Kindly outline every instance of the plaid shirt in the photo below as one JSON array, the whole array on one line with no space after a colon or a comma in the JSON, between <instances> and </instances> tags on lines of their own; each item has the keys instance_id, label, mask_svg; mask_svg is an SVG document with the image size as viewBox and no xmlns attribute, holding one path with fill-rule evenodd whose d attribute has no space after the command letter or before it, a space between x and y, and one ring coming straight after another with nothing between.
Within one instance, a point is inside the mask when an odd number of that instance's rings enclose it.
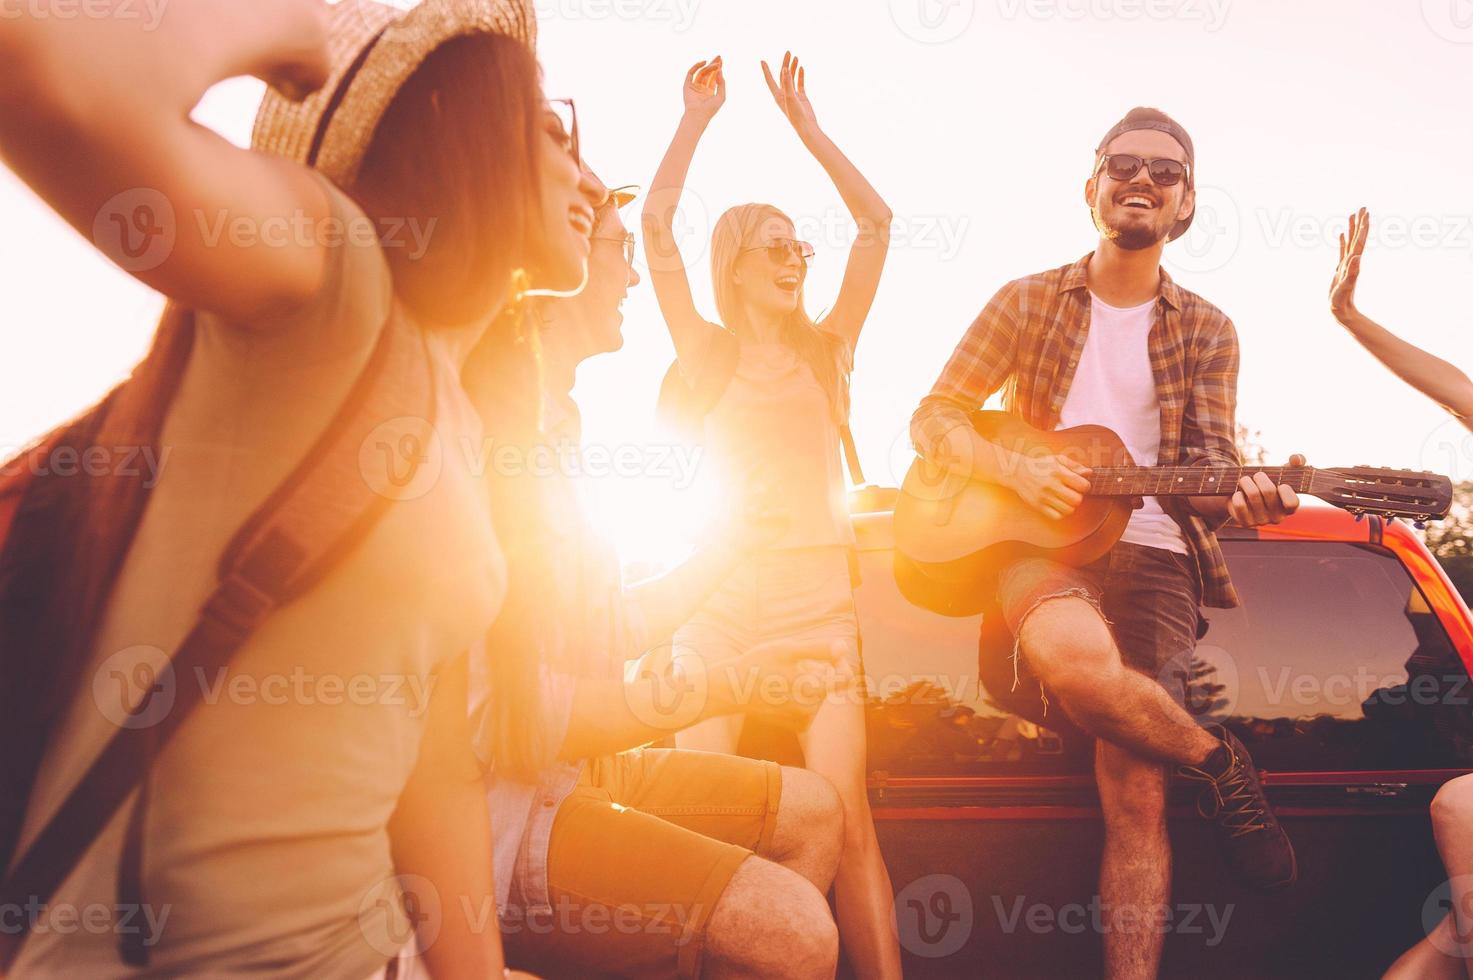
<instances>
[{"instance_id":1,"label":"plaid shirt","mask_svg":"<svg viewBox=\"0 0 1473 980\"><path fill-rule=\"evenodd\" d=\"M958 425L969 425L969 416L1000 388L1004 390L1004 408L1045 432L1055 430L1083 350L1090 323L1091 300L1087 285L1088 255L1073 264L1008 283L995 296L969 328L933 388L912 417L911 439L922 454ZM1240 466L1235 440L1235 411L1239 350L1232 322L1216 307L1178 285L1162 270L1158 314L1149 336L1149 354L1160 410L1160 464ZM1187 508L1180 498L1162 497L1161 505L1179 524L1196 561L1204 606L1231 607L1240 604L1212 526Z\"/></svg>"}]
</instances>

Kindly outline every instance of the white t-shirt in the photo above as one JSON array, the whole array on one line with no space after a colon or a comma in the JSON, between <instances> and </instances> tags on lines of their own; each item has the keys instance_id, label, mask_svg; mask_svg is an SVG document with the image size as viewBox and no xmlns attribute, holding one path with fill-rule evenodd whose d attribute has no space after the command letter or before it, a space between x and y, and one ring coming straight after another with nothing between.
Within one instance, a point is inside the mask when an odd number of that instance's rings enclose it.
<instances>
[{"instance_id":1,"label":"white t-shirt","mask_svg":"<svg viewBox=\"0 0 1473 980\"><path fill-rule=\"evenodd\" d=\"M1160 409L1149 355L1148 338L1155 319L1156 300L1128 309L1112 307L1091 294L1092 308L1090 325L1074 378L1061 411L1059 429L1089 424L1106 426L1122 438L1137 466L1157 466L1160 441ZM1189 553L1179 526L1161 507L1156 497L1146 497L1144 507L1133 512L1121 541L1185 554Z\"/></svg>"}]
</instances>

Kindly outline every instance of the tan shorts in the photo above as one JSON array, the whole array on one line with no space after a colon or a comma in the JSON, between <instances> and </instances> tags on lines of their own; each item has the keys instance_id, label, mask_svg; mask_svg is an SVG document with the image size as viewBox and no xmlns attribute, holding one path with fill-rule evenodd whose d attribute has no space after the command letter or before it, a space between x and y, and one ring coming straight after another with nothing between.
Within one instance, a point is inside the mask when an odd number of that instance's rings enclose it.
<instances>
[{"instance_id":1,"label":"tan shorts","mask_svg":"<svg viewBox=\"0 0 1473 980\"><path fill-rule=\"evenodd\" d=\"M552 913L502 927L512 964L547 976L602 974L652 978L699 977L710 915L738 866L750 856L769 854L781 795L781 770L776 764L717 754L644 748L589 762L576 788L559 808L551 833L547 871Z\"/></svg>"},{"instance_id":2,"label":"tan shorts","mask_svg":"<svg viewBox=\"0 0 1473 980\"><path fill-rule=\"evenodd\" d=\"M809 641L822 646L836 640L843 645L851 670L860 670L858 623L853 598L848 552L844 546L833 546L765 551L743 561L688 623L680 628L673 639L675 656L701 655L709 667L735 658L759 643L776 640Z\"/></svg>"}]
</instances>

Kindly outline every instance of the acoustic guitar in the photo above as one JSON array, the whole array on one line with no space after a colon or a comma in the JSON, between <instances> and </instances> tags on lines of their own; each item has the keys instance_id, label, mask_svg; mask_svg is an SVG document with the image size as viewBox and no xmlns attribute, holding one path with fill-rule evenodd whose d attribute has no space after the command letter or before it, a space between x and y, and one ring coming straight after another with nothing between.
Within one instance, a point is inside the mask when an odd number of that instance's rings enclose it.
<instances>
[{"instance_id":1,"label":"acoustic guitar","mask_svg":"<svg viewBox=\"0 0 1473 980\"><path fill-rule=\"evenodd\" d=\"M951 616L975 615L991 600L997 573L1010 562L1029 556L1041 556L1079 567L1105 555L1125 530L1137 499L1148 496L1232 496L1243 476L1262 471L1274 481L1357 514L1370 513L1420 522L1445 517L1452 503L1451 480L1437 474L1377 468L1135 466L1121 437L1103 426L1082 426L1045 433L1008 413L979 410L971 420L983 440L1022 456L1021 466L1046 455L1064 455L1091 468L1090 489L1075 513L1056 521L1038 512L1007 487L973 479L942 462L917 458L909 468L894 509L895 573L902 592L915 604Z\"/></svg>"}]
</instances>

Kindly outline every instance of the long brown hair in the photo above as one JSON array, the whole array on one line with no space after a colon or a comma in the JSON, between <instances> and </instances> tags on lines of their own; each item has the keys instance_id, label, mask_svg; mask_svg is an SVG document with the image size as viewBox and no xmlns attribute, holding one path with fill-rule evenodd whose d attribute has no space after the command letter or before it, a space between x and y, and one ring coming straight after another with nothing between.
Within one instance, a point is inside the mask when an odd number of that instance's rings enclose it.
<instances>
[{"instance_id":1,"label":"long brown hair","mask_svg":"<svg viewBox=\"0 0 1473 980\"><path fill-rule=\"evenodd\" d=\"M420 256L399 244L384 243L397 297L423 325L465 324L482 318L507 296L512 273L526 261L532 216L536 208L538 128L541 100L537 63L521 43L498 35L476 34L453 39L435 50L401 88L376 130L359 175L350 191L381 230L391 231L399 221L415 222L428 232L428 246Z\"/></svg>"},{"instance_id":2,"label":"long brown hair","mask_svg":"<svg viewBox=\"0 0 1473 980\"><path fill-rule=\"evenodd\" d=\"M370 215L437 221L429 249L421 260L387 248L397 294L415 317L429 324L461 324L479 317L510 293L510 300L462 366L462 382L481 419L485 444L500 449L510 444L526 455L539 440L542 397L540 351L528 304L516 296L528 283L516 274L529 258L538 195L541 93L536 59L520 43L498 36L476 35L453 40L436 51L403 87L381 123L353 191ZM508 593L483 645L491 698L481 722L482 748L500 768L529 777L550 760L543 738L540 666L550 618L546 607L555 587L545 545L548 525L537 480L515 472L499 473L494 466L485 475L488 505L508 569Z\"/></svg>"}]
</instances>

